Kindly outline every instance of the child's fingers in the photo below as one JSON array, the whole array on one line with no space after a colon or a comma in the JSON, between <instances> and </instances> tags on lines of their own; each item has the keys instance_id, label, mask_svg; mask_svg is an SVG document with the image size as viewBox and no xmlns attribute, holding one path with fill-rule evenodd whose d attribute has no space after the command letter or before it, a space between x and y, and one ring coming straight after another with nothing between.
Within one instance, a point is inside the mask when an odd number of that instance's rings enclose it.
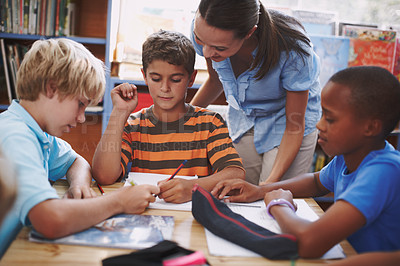
<instances>
[{"instance_id":1,"label":"child's fingers","mask_svg":"<svg viewBox=\"0 0 400 266\"><path fill-rule=\"evenodd\" d=\"M118 88L120 96L125 99L132 99L135 97L136 93L136 89L137 89L135 85L127 83L124 83L115 88Z\"/></svg>"}]
</instances>

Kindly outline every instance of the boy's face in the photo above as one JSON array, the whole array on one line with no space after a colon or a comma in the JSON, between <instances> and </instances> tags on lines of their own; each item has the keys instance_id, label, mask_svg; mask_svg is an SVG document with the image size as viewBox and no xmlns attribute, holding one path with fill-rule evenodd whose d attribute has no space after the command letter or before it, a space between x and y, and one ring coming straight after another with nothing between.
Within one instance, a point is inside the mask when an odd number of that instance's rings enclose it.
<instances>
[{"instance_id":1,"label":"boy's face","mask_svg":"<svg viewBox=\"0 0 400 266\"><path fill-rule=\"evenodd\" d=\"M48 116L45 123L42 128L46 132L53 136L60 137L64 132L68 133L73 128L77 126L77 123L83 123L85 120L85 110L90 101L83 97L70 97L68 96L61 101L56 91L55 97L49 98L48 103Z\"/></svg>"},{"instance_id":2,"label":"boy's face","mask_svg":"<svg viewBox=\"0 0 400 266\"><path fill-rule=\"evenodd\" d=\"M185 103L187 87L192 86L196 72L195 72L190 76L183 66L174 65L162 60L155 60L150 63L145 73L142 71L145 82L149 89L149 91L154 103L154 114L162 121L168 122L179 119L180 115L186 113Z\"/></svg>"},{"instance_id":3,"label":"boy's face","mask_svg":"<svg viewBox=\"0 0 400 266\"><path fill-rule=\"evenodd\" d=\"M342 154L343 156L355 154L363 147L363 140L365 125L365 120L362 119L356 116L354 111L347 100L352 95L349 87L332 82L328 82L322 91L321 95L322 117L317 124L317 128L319 131L319 135L318 142L326 154L330 156L334 156Z\"/></svg>"}]
</instances>

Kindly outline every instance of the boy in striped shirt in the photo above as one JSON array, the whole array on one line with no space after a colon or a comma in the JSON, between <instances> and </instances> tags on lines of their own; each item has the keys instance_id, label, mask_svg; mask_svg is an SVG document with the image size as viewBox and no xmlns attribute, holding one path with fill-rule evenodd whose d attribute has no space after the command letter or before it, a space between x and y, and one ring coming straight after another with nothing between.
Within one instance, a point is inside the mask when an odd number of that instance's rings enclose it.
<instances>
[{"instance_id":1,"label":"boy in striped shirt","mask_svg":"<svg viewBox=\"0 0 400 266\"><path fill-rule=\"evenodd\" d=\"M163 181L159 183L160 191L159 197L168 202L179 203L191 200L191 190L195 182L210 191L219 181L234 178L244 179L245 173L241 160L232 144L225 121L219 114L208 110L185 103L187 88L193 85L197 72L194 68L195 52L190 40L180 33L161 30L149 36L143 45L142 57L143 67L142 72L144 79L154 103L151 107L143 109L135 114L131 114L138 104L137 90L134 85L124 83L114 88L111 92L113 108L107 128L103 135L97 148L93 160L93 175L100 184L111 184L123 178L129 171L165 174L173 174L182 161L188 160L178 175L192 176L197 175L200 179L190 180L175 178L167 182ZM132 162L132 167L128 169L128 162Z\"/></svg>"}]
</instances>

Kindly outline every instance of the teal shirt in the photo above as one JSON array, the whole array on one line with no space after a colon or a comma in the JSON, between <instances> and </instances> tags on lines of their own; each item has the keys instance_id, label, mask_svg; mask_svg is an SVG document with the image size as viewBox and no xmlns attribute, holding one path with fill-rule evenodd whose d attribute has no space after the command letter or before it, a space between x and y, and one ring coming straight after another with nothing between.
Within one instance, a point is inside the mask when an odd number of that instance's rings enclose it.
<instances>
[{"instance_id":1,"label":"teal shirt","mask_svg":"<svg viewBox=\"0 0 400 266\"><path fill-rule=\"evenodd\" d=\"M77 155L68 143L56 137L49 135L43 131L32 117L18 102L14 100L6 112L0 113L0 147L8 159L16 166L17 172L17 199L12 209L7 216L0 229L0 258L8 246L22 227L26 225L31 225L27 215L31 209L39 203L52 198L59 198L56 192L48 180L54 181L65 176L69 168L75 160Z\"/></svg>"},{"instance_id":2,"label":"teal shirt","mask_svg":"<svg viewBox=\"0 0 400 266\"><path fill-rule=\"evenodd\" d=\"M254 126L254 143L258 153L264 153L280 145L286 125L286 113L285 108L287 91L308 91L308 99L307 108L305 114L305 129L304 136L316 130L316 124L319 120L321 116L320 98L321 88L319 80L320 68L320 60L312 48L303 44L303 48L309 53L309 56L302 57L293 51L287 55L285 51L281 53L278 64L272 69L260 80L256 80L254 76L260 68L258 67L251 71L246 71L236 78L231 65L230 59L228 58L220 62L212 62L212 66L217 73L222 84L228 104L228 108L227 123L231 138L235 143L239 142L242 136L250 129ZM195 42L192 22L192 42L196 51L199 55L203 56L202 46ZM252 52L254 58L258 49L256 49Z\"/></svg>"}]
</instances>

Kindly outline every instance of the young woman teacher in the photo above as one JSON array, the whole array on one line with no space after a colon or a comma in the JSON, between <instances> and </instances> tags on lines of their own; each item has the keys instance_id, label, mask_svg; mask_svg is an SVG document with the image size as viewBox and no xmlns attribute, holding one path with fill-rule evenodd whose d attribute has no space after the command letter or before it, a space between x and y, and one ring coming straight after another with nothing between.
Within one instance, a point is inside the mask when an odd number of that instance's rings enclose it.
<instances>
[{"instance_id":1,"label":"young woman teacher","mask_svg":"<svg viewBox=\"0 0 400 266\"><path fill-rule=\"evenodd\" d=\"M273 10L268 10L257 0L201 0L192 25L192 40L197 53L205 57L209 76L192 100L191 104L205 107L212 102L224 91L228 104L228 113L227 120L230 134L246 168L246 180L254 184L274 182L292 177L308 171L312 161L317 138L316 125L321 115L320 106L319 59L313 50L309 38L305 35L303 26L295 19Z\"/></svg>"}]
</instances>

